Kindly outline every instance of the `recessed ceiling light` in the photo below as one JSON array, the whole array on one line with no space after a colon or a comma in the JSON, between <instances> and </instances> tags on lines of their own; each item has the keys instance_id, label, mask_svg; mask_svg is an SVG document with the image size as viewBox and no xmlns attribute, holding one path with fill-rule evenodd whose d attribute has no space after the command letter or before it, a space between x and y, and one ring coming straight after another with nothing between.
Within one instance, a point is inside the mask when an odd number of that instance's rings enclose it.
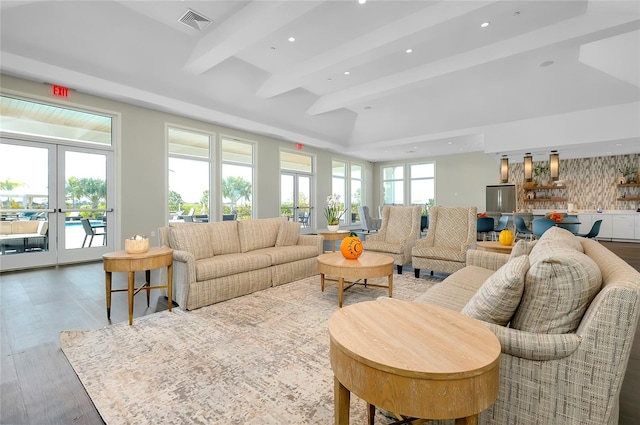
<instances>
[{"instance_id":1,"label":"recessed ceiling light","mask_svg":"<svg viewBox=\"0 0 640 425\"><path fill-rule=\"evenodd\" d=\"M289 37L288 40L290 42L294 42L296 40L295 37Z\"/></svg>"},{"instance_id":2,"label":"recessed ceiling light","mask_svg":"<svg viewBox=\"0 0 640 425\"><path fill-rule=\"evenodd\" d=\"M366 110L370 110L373 108L370 106L366 106L362 109Z\"/></svg>"},{"instance_id":3,"label":"recessed ceiling light","mask_svg":"<svg viewBox=\"0 0 640 425\"><path fill-rule=\"evenodd\" d=\"M358 0L358 3L360 4L364 4L368 1L366 0Z\"/></svg>"},{"instance_id":4,"label":"recessed ceiling light","mask_svg":"<svg viewBox=\"0 0 640 425\"><path fill-rule=\"evenodd\" d=\"M350 75L350 71L346 71L345 70L344 75Z\"/></svg>"},{"instance_id":5,"label":"recessed ceiling light","mask_svg":"<svg viewBox=\"0 0 640 425\"><path fill-rule=\"evenodd\" d=\"M407 48L405 52L408 53L412 53L413 51L413 49L409 48L408 50Z\"/></svg>"},{"instance_id":6,"label":"recessed ceiling light","mask_svg":"<svg viewBox=\"0 0 640 425\"><path fill-rule=\"evenodd\" d=\"M547 67L554 64L554 62L553 60L550 60L543 62L538 66L543 67Z\"/></svg>"},{"instance_id":7,"label":"recessed ceiling light","mask_svg":"<svg viewBox=\"0 0 640 425\"><path fill-rule=\"evenodd\" d=\"M489 26L490 24L490 22L485 22L480 25L482 27L480 28L485 28Z\"/></svg>"},{"instance_id":8,"label":"recessed ceiling light","mask_svg":"<svg viewBox=\"0 0 640 425\"><path fill-rule=\"evenodd\" d=\"M276 47L272 46L271 45L270 50L276 50Z\"/></svg>"}]
</instances>

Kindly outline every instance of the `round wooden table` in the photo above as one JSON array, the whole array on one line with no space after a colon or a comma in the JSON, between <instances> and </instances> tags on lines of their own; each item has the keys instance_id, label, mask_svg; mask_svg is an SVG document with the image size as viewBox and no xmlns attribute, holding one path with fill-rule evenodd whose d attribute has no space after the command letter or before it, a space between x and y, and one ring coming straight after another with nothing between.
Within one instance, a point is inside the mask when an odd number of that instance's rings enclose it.
<instances>
[{"instance_id":1,"label":"round wooden table","mask_svg":"<svg viewBox=\"0 0 640 425\"><path fill-rule=\"evenodd\" d=\"M123 250L107 253L102 256L105 273L107 318L110 320L111 299L111 293L128 291L129 324L132 325L133 321L133 303L134 295L138 293L141 289L146 289L147 295L147 306L149 306L150 289L164 289L166 287L168 296L168 310L171 311L172 307L172 275L173 249L165 247L151 247L146 253L130 254ZM162 267L168 267L168 272L167 285L155 286L150 286L150 270ZM112 272L128 272L128 285L127 289L112 289ZM134 288L134 279L136 271L145 271L145 284L138 288Z\"/></svg>"},{"instance_id":2,"label":"round wooden table","mask_svg":"<svg viewBox=\"0 0 640 425\"><path fill-rule=\"evenodd\" d=\"M497 399L499 388L499 362L501 347L495 335L480 322L449 309L424 303L396 300L364 301L336 311L329 320L330 346L330 360L334 375L335 425L345 425L349 423L350 392L368 402L369 424L373 424L376 406L398 414L421 419L456 419L456 424L476 424L478 413L487 408Z\"/></svg>"},{"instance_id":3,"label":"round wooden table","mask_svg":"<svg viewBox=\"0 0 640 425\"><path fill-rule=\"evenodd\" d=\"M363 252L358 259L347 259L340 253L333 253L323 254L317 257L317 267L318 271L321 275L321 290L324 292L325 280L338 282L338 287L339 307L342 307L344 290L355 284L360 284L365 286L382 287L388 287L389 297L392 297L393 277L393 258L382 254L367 252ZM384 277L388 277L388 286L367 283L368 278ZM331 279L325 278L325 275L335 276L339 279ZM345 281L345 279L357 279L353 281ZM345 289L345 282L350 285Z\"/></svg>"}]
</instances>

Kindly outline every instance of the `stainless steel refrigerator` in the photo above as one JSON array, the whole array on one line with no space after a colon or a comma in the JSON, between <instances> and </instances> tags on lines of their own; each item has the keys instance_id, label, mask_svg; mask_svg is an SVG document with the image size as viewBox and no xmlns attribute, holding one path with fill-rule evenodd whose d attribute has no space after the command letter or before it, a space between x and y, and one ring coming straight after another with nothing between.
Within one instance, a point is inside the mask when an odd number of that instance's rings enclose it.
<instances>
[{"instance_id":1,"label":"stainless steel refrigerator","mask_svg":"<svg viewBox=\"0 0 640 425\"><path fill-rule=\"evenodd\" d=\"M488 215L499 215L499 213L511 213L517 210L517 206L516 185L488 185L486 188L486 210Z\"/></svg>"}]
</instances>

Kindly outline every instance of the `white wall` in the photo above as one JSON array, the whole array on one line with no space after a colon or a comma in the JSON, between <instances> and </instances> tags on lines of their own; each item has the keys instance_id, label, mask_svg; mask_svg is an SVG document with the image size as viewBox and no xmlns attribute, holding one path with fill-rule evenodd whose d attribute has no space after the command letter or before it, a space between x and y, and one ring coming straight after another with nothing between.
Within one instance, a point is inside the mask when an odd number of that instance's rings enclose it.
<instances>
[{"instance_id":1,"label":"white wall","mask_svg":"<svg viewBox=\"0 0 640 425\"><path fill-rule=\"evenodd\" d=\"M413 159L409 162L387 162L374 164L374 190L376 202L376 206L382 204L381 187L381 170L383 166L409 164L434 161L435 165L436 189L435 187L436 204L444 206L476 206L479 211L484 211L486 202L486 185L500 184L499 162L481 152L465 153L454 155Z\"/></svg>"}]
</instances>

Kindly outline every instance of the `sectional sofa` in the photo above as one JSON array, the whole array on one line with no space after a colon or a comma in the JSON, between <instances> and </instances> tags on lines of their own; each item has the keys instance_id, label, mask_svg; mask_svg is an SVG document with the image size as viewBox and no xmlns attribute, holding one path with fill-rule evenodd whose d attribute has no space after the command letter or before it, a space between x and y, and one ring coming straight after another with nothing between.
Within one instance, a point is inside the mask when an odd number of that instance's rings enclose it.
<instances>
[{"instance_id":1,"label":"sectional sofa","mask_svg":"<svg viewBox=\"0 0 640 425\"><path fill-rule=\"evenodd\" d=\"M40 220L17 220L15 221L0 221L0 251L3 255L7 250L16 250L19 252L32 248L46 248L46 240L48 232L48 221Z\"/></svg>"},{"instance_id":2,"label":"sectional sofa","mask_svg":"<svg viewBox=\"0 0 640 425\"><path fill-rule=\"evenodd\" d=\"M565 229L552 227L536 242L519 241L514 247L511 255L473 250L467 252L467 265L421 295L416 301L444 306L483 321L497 335L502 347L500 366L500 389L497 401L479 416L479 424L617 424L619 396L640 313L640 273L595 240L576 237Z\"/></svg>"},{"instance_id":3,"label":"sectional sofa","mask_svg":"<svg viewBox=\"0 0 640 425\"><path fill-rule=\"evenodd\" d=\"M173 279L173 298L184 310L191 310L317 274L316 257L323 252L323 237L319 235L300 235L300 223L288 221L286 217L263 219L215 222L209 223L175 223L159 229L160 245L174 248Z\"/></svg>"}]
</instances>

